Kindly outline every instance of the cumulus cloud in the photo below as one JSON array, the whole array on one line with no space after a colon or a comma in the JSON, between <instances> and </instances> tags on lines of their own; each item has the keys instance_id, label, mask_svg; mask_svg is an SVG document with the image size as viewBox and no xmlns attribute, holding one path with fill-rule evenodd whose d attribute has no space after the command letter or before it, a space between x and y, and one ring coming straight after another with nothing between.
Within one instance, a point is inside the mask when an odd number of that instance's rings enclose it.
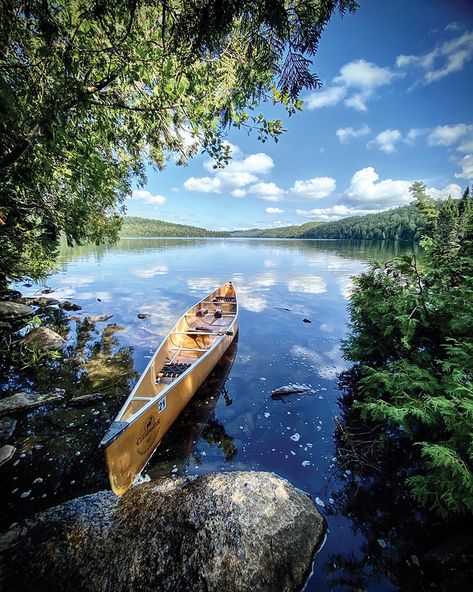
<instances>
[{"instance_id":1,"label":"cumulus cloud","mask_svg":"<svg viewBox=\"0 0 473 592\"><path fill-rule=\"evenodd\" d=\"M332 80L333 85L322 91L317 91L312 93L305 98L305 106L309 109L313 109L337 105L343 98L346 106L353 108L359 111L367 111L366 103L374 94L377 88L391 83L392 79L396 76L389 68L384 68L362 59L358 59L343 65L340 70L340 74Z\"/></svg>"},{"instance_id":2,"label":"cumulus cloud","mask_svg":"<svg viewBox=\"0 0 473 592\"><path fill-rule=\"evenodd\" d=\"M458 142L458 140L473 131L473 126L462 123L461 124L451 125L444 125L435 127L430 133L428 137L428 141L430 145L450 146Z\"/></svg>"},{"instance_id":3,"label":"cumulus cloud","mask_svg":"<svg viewBox=\"0 0 473 592\"><path fill-rule=\"evenodd\" d=\"M374 145L384 152L389 154L396 151L396 145L402 138L401 132L398 130L387 129L382 132L378 134L373 141L369 143L369 146Z\"/></svg>"},{"instance_id":4,"label":"cumulus cloud","mask_svg":"<svg viewBox=\"0 0 473 592\"><path fill-rule=\"evenodd\" d=\"M150 192L146 190L142 190L134 189L132 195L127 199L135 201L140 201L146 204L151 205L163 205L166 201L166 197L159 195L154 195Z\"/></svg>"},{"instance_id":5,"label":"cumulus cloud","mask_svg":"<svg viewBox=\"0 0 473 592\"><path fill-rule=\"evenodd\" d=\"M436 188L432 187L427 188L427 193L433 198L438 200L448 199L450 196L454 199L459 199L462 195L462 191L461 187L457 184L448 184L445 188L440 190Z\"/></svg>"},{"instance_id":6,"label":"cumulus cloud","mask_svg":"<svg viewBox=\"0 0 473 592\"><path fill-rule=\"evenodd\" d=\"M327 197L336 190L336 182L334 178L330 177L317 177L306 180L296 180L293 186L290 190L293 196L299 199L306 199L315 200Z\"/></svg>"},{"instance_id":7,"label":"cumulus cloud","mask_svg":"<svg viewBox=\"0 0 473 592\"><path fill-rule=\"evenodd\" d=\"M265 209L266 213L274 215L275 214L280 214L285 212L285 210L275 207L269 207Z\"/></svg>"},{"instance_id":8,"label":"cumulus cloud","mask_svg":"<svg viewBox=\"0 0 473 592\"><path fill-rule=\"evenodd\" d=\"M365 124L361 128L355 129L353 127L341 128L337 129L336 134L341 142L339 143L345 144L349 142L351 138L358 138L369 134L371 130L370 130L369 126Z\"/></svg>"},{"instance_id":9,"label":"cumulus cloud","mask_svg":"<svg viewBox=\"0 0 473 592\"><path fill-rule=\"evenodd\" d=\"M473 181L473 155L468 155L460 160L460 165L462 169L460 173L456 173L455 176L457 178L464 179L468 181Z\"/></svg>"},{"instance_id":10,"label":"cumulus cloud","mask_svg":"<svg viewBox=\"0 0 473 592\"><path fill-rule=\"evenodd\" d=\"M184 187L190 191L195 191L203 193L216 193L218 194L227 192L236 198L240 198L246 196L246 190L242 188L258 181L259 175L264 175L270 172L274 165L273 159L268 155L264 153L256 153L243 157L238 147L230 144L233 159L225 169L214 168L216 164L211 159L204 164L204 168L212 174L212 176L198 177L191 177L184 182Z\"/></svg>"},{"instance_id":11,"label":"cumulus cloud","mask_svg":"<svg viewBox=\"0 0 473 592\"><path fill-rule=\"evenodd\" d=\"M304 105L307 109L311 110L323 107L333 106L340 102L345 96L347 92L346 88L339 86L336 86L321 90L316 91L308 95L304 100Z\"/></svg>"},{"instance_id":12,"label":"cumulus cloud","mask_svg":"<svg viewBox=\"0 0 473 592\"><path fill-rule=\"evenodd\" d=\"M271 182L261 182L253 185L249 188L249 192L256 195L259 198L267 201L276 202L282 201L284 194L284 190L278 187L275 183Z\"/></svg>"},{"instance_id":13,"label":"cumulus cloud","mask_svg":"<svg viewBox=\"0 0 473 592\"><path fill-rule=\"evenodd\" d=\"M387 68L380 67L375 64L362 59L358 59L344 65L340 70L340 75L334 78L334 82L348 87L352 87L366 91L372 91L376 88L390 83L394 77L394 73Z\"/></svg>"},{"instance_id":14,"label":"cumulus cloud","mask_svg":"<svg viewBox=\"0 0 473 592\"><path fill-rule=\"evenodd\" d=\"M316 208L309 210L299 209L295 210L297 214L305 218L316 221L323 221L327 222L334 221L347 217L367 214L368 213L374 213L381 210L365 209L361 209L347 206L343 204L340 204L324 208Z\"/></svg>"},{"instance_id":15,"label":"cumulus cloud","mask_svg":"<svg viewBox=\"0 0 473 592\"><path fill-rule=\"evenodd\" d=\"M350 185L345 194L351 204L363 206L368 210L379 209L404 205L410 202L412 198L409 193L410 181L388 179L379 181L380 176L376 172L373 167L366 167L356 172L352 177Z\"/></svg>"},{"instance_id":16,"label":"cumulus cloud","mask_svg":"<svg viewBox=\"0 0 473 592\"><path fill-rule=\"evenodd\" d=\"M453 73L461 71L467 62L471 60L473 56L473 30L462 34L425 54L419 55L401 55L397 57L396 65L399 69L416 68L422 70L422 77L421 82L424 84L429 84L439 80Z\"/></svg>"}]
</instances>

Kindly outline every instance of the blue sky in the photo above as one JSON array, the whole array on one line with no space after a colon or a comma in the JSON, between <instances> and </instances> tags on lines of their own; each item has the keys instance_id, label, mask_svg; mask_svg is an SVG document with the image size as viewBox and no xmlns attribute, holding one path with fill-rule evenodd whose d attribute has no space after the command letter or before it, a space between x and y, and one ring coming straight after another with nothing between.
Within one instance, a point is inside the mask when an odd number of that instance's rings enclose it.
<instances>
[{"instance_id":1,"label":"blue sky","mask_svg":"<svg viewBox=\"0 0 473 592\"><path fill-rule=\"evenodd\" d=\"M314 69L323 83L323 89L304 93L304 112L287 119L281 109L263 109L267 116L282 116L286 131L277 143L270 141L263 144L242 131L230 130L228 138L233 150L233 160L226 169L215 171L207 156L194 157L185 168L170 163L162 173L150 170L147 187L135 191L127 203L129 214L221 230L260 227L274 227L316 220L329 221L348 216L388 209L409 202L408 186L416 179L425 182L434 197L457 196L473 179L473 2L469 0L360 0L361 7L356 14L333 18L322 37L318 54L314 57Z\"/></svg>"}]
</instances>

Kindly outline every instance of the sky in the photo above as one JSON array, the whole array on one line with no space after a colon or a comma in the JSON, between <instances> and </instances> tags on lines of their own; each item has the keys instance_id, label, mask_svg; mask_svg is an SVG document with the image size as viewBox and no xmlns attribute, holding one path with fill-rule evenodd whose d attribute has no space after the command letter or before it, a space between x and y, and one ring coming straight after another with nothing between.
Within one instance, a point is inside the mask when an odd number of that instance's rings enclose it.
<instances>
[{"instance_id":1,"label":"sky","mask_svg":"<svg viewBox=\"0 0 473 592\"><path fill-rule=\"evenodd\" d=\"M215 170L207 155L194 157L185 168L169 163L164 171L148 170L148 183L144 188L136 189L127 201L128 214L219 230L277 227L314 221L333 221L344 217L385 210L410 203L409 186L415 181L423 181L434 198L459 197L467 185L473 183L473 0L360 0L360 8L354 15L334 16L323 34L313 68L324 85L321 89L302 93L304 111L288 118L281 108L263 106L266 116L282 118L286 131L277 143L270 140L264 144L240 130L230 130L227 138L232 148L232 162L226 169Z\"/></svg>"}]
</instances>

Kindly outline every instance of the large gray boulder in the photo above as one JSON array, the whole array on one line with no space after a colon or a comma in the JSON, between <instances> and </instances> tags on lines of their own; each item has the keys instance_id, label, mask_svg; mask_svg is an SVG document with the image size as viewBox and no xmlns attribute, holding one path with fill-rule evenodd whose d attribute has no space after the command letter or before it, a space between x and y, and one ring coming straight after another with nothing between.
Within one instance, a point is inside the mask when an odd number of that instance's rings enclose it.
<instances>
[{"instance_id":1,"label":"large gray boulder","mask_svg":"<svg viewBox=\"0 0 473 592\"><path fill-rule=\"evenodd\" d=\"M53 592L67 590L94 592L146 592L251 592L279 592L297 590L305 581L315 552L324 533L324 522L310 498L274 474L254 472L237 472L208 475L195 478L166 478L132 488L120 499L110 492L100 492L77 499L42 513L16 526L0 537L0 588L14 592L27 590L33 581L35 592Z\"/></svg>"},{"instance_id":2,"label":"large gray boulder","mask_svg":"<svg viewBox=\"0 0 473 592\"><path fill-rule=\"evenodd\" d=\"M0 301L0 319L5 320L15 320L23 318L28 316L33 313L33 309L28 305L16 302L6 301Z\"/></svg>"}]
</instances>

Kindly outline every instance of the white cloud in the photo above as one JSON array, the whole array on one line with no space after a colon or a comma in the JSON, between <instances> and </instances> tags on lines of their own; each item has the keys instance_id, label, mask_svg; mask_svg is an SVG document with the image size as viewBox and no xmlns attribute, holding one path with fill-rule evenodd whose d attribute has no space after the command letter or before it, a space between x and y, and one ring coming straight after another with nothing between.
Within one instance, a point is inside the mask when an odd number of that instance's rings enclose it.
<instances>
[{"instance_id":1,"label":"white cloud","mask_svg":"<svg viewBox=\"0 0 473 592\"><path fill-rule=\"evenodd\" d=\"M246 194L247 193L246 190L240 189L236 189L231 192L231 193L233 197L240 198L244 197Z\"/></svg>"},{"instance_id":2,"label":"white cloud","mask_svg":"<svg viewBox=\"0 0 473 592\"><path fill-rule=\"evenodd\" d=\"M390 83L394 75L389 69L380 67L375 64L362 59L358 59L344 65L340 70L340 75L334 78L333 82L349 87L353 87L370 92L376 88Z\"/></svg>"},{"instance_id":3,"label":"white cloud","mask_svg":"<svg viewBox=\"0 0 473 592\"><path fill-rule=\"evenodd\" d=\"M437 200L448 199L450 196L454 199L459 199L462 195L462 191L461 187L457 184L448 184L444 189L440 190L431 186L427 190L428 195Z\"/></svg>"},{"instance_id":4,"label":"white cloud","mask_svg":"<svg viewBox=\"0 0 473 592\"><path fill-rule=\"evenodd\" d=\"M315 92L307 96L305 100L305 106L310 109L337 105L343 98L346 106L350 107L363 112L367 110L366 101L372 97L377 88L391 83L392 79L396 76L389 68L384 68L362 59L358 59L343 65L340 70L340 74L333 79L333 85L322 91ZM354 91L351 96L347 96L350 91Z\"/></svg>"},{"instance_id":5,"label":"white cloud","mask_svg":"<svg viewBox=\"0 0 473 592\"><path fill-rule=\"evenodd\" d=\"M421 136L428 132L428 129L422 128L411 128L408 133L404 139L405 142L411 145L415 143L416 139Z\"/></svg>"},{"instance_id":6,"label":"white cloud","mask_svg":"<svg viewBox=\"0 0 473 592\"><path fill-rule=\"evenodd\" d=\"M246 196L246 191L242 188L258 181L258 175L263 175L269 173L274 166L274 161L270 156L264 153L256 153L241 158L239 148L230 144L233 156L239 156L232 160L225 169L214 168L214 161L208 161L204 163L204 167L214 175L199 178L191 177L184 182L185 188L191 191L196 191L204 193L230 193L233 197L240 198Z\"/></svg>"},{"instance_id":7,"label":"white cloud","mask_svg":"<svg viewBox=\"0 0 473 592\"><path fill-rule=\"evenodd\" d=\"M386 179L388 180L379 181L379 176L375 171L373 167L366 167L356 172L353 176L351 180L350 186L345 193L347 197L352 204L365 206L368 209L379 209L393 207L409 203L412 199L409 193L410 181Z\"/></svg>"},{"instance_id":8,"label":"white cloud","mask_svg":"<svg viewBox=\"0 0 473 592\"><path fill-rule=\"evenodd\" d=\"M462 123L455 125L444 125L435 127L428 136L428 141L430 145L450 146L469 133L473 132L473 126Z\"/></svg>"},{"instance_id":9,"label":"white cloud","mask_svg":"<svg viewBox=\"0 0 473 592\"><path fill-rule=\"evenodd\" d=\"M391 153L395 152L396 148L396 143L403 139L399 130L393 130L387 129L377 135L373 141L368 144L371 145L375 145L381 150L386 153Z\"/></svg>"},{"instance_id":10,"label":"white cloud","mask_svg":"<svg viewBox=\"0 0 473 592\"><path fill-rule=\"evenodd\" d=\"M304 100L304 106L310 110L328 106L333 106L340 102L345 97L347 92L346 88L339 86L335 86L322 90L316 91L308 95Z\"/></svg>"},{"instance_id":11,"label":"white cloud","mask_svg":"<svg viewBox=\"0 0 473 592\"><path fill-rule=\"evenodd\" d=\"M269 207L264 211L269 214L280 214L285 212L285 210L275 207Z\"/></svg>"},{"instance_id":12,"label":"white cloud","mask_svg":"<svg viewBox=\"0 0 473 592\"><path fill-rule=\"evenodd\" d=\"M135 201L141 201L146 204L153 205L163 205L166 201L166 197L159 195L154 195L150 192L146 190L139 190L135 189L137 190L133 190L132 195L127 199Z\"/></svg>"},{"instance_id":13,"label":"white cloud","mask_svg":"<svg viewBox=\"0 0 473 592\"><path fill-rule=\"evenodd\" d=\"M337 129L336 134L342 144L348 143L351 138L358 138L369 134L371 130L370 130L369 126L365 124L361 128L355 129L353 127L341 128Z\"/></svg>"},{"instance_id":14,"label":"white cloud","mask_svg":"<svg viewBox=\"0 0 473 592\"><path fill-rule=\"evenodd\" d=\"M439 80L455 72L461 71L467 62L473 58L473 31L466 32L423 55L401 55L397 57L396 64L397 68L404 68L415 67L423 70L422 77L422 83L429 84Z\"/></svg>"},{"instance_id":15,"label":"white cloud","mask_svg":"<svg viewBox=\"0 0 473 592\"><path fill-rule=\"evenodd\" d=\"M297 209L296 212L299 215L311 220L329 222L338 220L342 218L373 213L380 210L374 210L372 209L366 210L349 207L343 204L340 204L325 208L316 208L309 210Z\"/></svg>"},{"instance_id":16,"label":"white cloud","mask_svg":"<svg viewBox=\"0 0 473 592\"><path fill-rule=\"evenodd\" d=\"M278 187L275 183L271 182L267 183L265 182L261 182L253 185L249 188L249 192L256 195L259 198L267 201L276 202L282 201L284 194L284 190Z\"/></svg>"},{"instance_id":17,"label":"white cloud","mask_svg":"<svg viewBox=\"0 0 473 592\"><path fill-rule=\"evenodd\" d=\"M196 191L204 193L217 193L221 192L221 184L220 180L216 177L212 178L208 177L197 178L195 177L191 177L184 182L185 188L191 191Z\"/></svg>"},{"instance_id":18,"label":"white cloud","mask_svg":"<svg viewBox=\"0 0 473 592\"><path fill-rule=\"evenodd\" d=\"M293 186L290 190L294 197L301 199L321 199L327 197L336 190L336 182L334 178L330 177L317 177L306 180L296 180Z\"/></svg>"},{"instance_id":19,"label":"white cloud","mask_svg":"<svg viewBox=\"0 0 473 592\"><path fill-rule=\"evenodd\" d=\"M469 181L473 180L473 155L468 155L463 158L460 162L462 169L461 173L455 173L455 177Z\"/></svg>"}]
</instances>

